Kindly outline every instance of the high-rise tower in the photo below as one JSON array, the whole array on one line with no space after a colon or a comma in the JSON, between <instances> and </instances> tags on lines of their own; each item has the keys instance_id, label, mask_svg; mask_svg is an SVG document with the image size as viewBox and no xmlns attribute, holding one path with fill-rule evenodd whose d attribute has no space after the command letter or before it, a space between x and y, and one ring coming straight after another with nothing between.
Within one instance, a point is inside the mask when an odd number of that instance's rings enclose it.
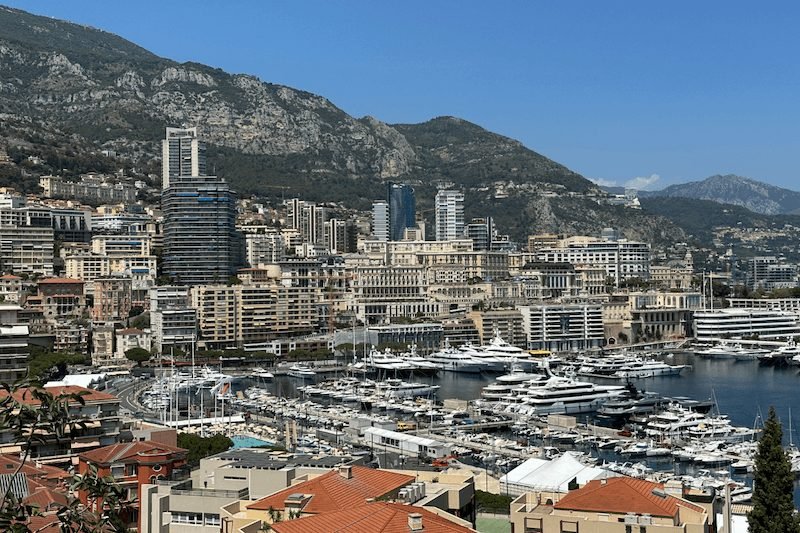
<instances>
[{"instance_id":1,"label":"high-rise tower","mask_svg":"<svg viewBox=\"0 0 800 533\"><path fill-rule=\"evenodd\" d=\"M409 185L405 184L389 183L387 187L387 199L389 204L390 222L390 240L395 241L402 240L405 228L415 228L416 209L414 189Z\"/></svg>"},{"instance_id":2,"label":"high-rise tower","mask_svg":"<svg viewBox=\"0 0 800 533\"><path fill-rule=\"evenodd\" d=\"M164 187L161 198L163 217L164 250L163 255L163 272L179 284L190 285L226 282L240 264L242 243L236 228L236 196L225 180L216 176L205 176L205 144L196 137L196 128L185 130L167 127L167 136L164 142Z\"/></svg>"},{"instance_id":3,"label":"high-rise tower","mask_svg":"<svg viewBox=\"0 0 800 533\"><path fill-rule=\"evenodd\" d=\"M206 174L206 144L198 139L196 127L184 129L168 127L166 131L166 137L162 142L162 188L166 189L170 184L171 179L178 176L202 176Z\"/></svg>"},{"instance_id":4,"label":"high-rise tower","mask_svg":"<svg viewBox=\"0 0 800 533\"><path fill-rule=\"evenodd\" d=\"M461 191L447 190L440 190L437 194L435 200L435 217L436 229L435 234L437 241L445 241L458 239L464 237L464 195Z\"/></svg>"}]
</instances>

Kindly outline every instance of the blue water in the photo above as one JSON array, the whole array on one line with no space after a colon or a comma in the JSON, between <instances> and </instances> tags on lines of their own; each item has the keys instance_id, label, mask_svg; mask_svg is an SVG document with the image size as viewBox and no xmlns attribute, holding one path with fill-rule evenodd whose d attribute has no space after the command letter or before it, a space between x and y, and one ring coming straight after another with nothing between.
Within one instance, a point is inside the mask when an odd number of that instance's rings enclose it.
<instances>
[{"instance_id":1,"label":"blue water","mask_svg":"<svg viewBox=\"0 0 800 533\"><path fill-rule=\"evenodd\" d=\"M795 422L800 423L800 367L779 368L759 365L758 361L739 361L732 359L705 359L686 354L677 354L673 358L663 359L670 364L690 364L693 368L683 372L680 376L666 376L635 381L638 388L668 396L684 396L699 400L715 399L720 413L728 415L734 424L752 428L757 416L766 417L770 406L774 406L784 426L784 431L788 443L789 410L793 412L793 442L800 443ZM493 381L494 376L442 372L436 377L420 377L413 380L433 383L440 386L437 396L439 400L450 398L469 400L479 398L482 387ZM296 387L305 383L293 378L279 375L269 387L273 393L282 396L298 396ZM599 383L619 383L600 379ZM317 380L329 379L328 376L318 376Z\"/></svg>"},{"instance_id":2,"label":"blue water","mask_svg":"<svg viewBox=\"0 0 800 533\"><path fill-rule=\"evenodd\" d=\"M234 449L255 447L271 445L275 443L268 441L248 436L243 436L239 435L231 437L233 444Z\"/></svg>"}]
</instances>

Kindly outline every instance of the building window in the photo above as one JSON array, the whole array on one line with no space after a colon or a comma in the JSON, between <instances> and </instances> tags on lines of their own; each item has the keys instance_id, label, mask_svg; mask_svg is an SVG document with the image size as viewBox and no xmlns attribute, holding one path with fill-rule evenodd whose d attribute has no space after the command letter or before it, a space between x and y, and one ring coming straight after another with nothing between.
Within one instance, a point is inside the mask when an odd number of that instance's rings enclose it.
<instances>
[{"instance_id":1,"label":"building window","mask_svg":"<svg viewBox=\"0 0 800 533\"><path fill-rule=\"evenodd\" d=\"M205 517L204 524L207 526L220 526L221 523L219 514L210 514L208 513L204 515L204 519Z\"/></svg>"},{"instance_id":2,"label":"building window","mask_svg":"<svg viewBox=\"0 0 800 533\"><path fill-rule=\"evenodd\" d=\"M543 531L541 518L530 518L526 517L524 521L524 533L542 533Z\"/></svg>"},{"instance_id":3,"label":"building window","mask_svg":"<svg viewBox=\"0 0 800 533\"><path fill-rule=\"evenodd\" d=\"M203 515L200 513L174 512L172 512L172 522L175 523L191 525L203 525Z\"/></svg>"},{"instance_id":4,"label":"building window","mask_svg":"<svg viewBox=\"0 0 800 533\"><path fill-rule=\"evenodd\" d=\"M560 521L560 533L578 533L578 521Z\"/></svg>"}]
</instances>

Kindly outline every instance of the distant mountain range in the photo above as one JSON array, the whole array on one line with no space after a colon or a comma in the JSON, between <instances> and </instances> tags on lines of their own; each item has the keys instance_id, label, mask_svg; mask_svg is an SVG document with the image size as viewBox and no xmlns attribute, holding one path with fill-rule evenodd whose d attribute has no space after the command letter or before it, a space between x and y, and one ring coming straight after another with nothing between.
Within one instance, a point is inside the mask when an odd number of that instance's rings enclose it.
<instances>
[{"instance_id":1,"label":"distant mountain range","mask_svg":"<svg viewBox=\"0 0 800 533\"><path fill-rule=\"evenodd\" d=\"M730 204L744 207L755 213L770 215L785 214L800 214L800 192L775 186L748 178L735 175L715 175L700 181L672 185L660 191L640 191L639 196L643 198L663 197L686 198L701 200L708 200L723 204Z\"/></svg>"},{"instance_id":2,"label":"distant mountain range","mask_svg":"<svg viewBox=\"0 0 800 533\"><path fill-rule=\"evenodd\" d=\"M466 217L494 216L498 227L522 242L530 232L564 232L594 235L611 225L629 238L660 242L683 239L683 231L666 219L628 208L602 203L598 187L577 173L513 140L456 117L441 117L419 124L387 124L373 117L353 118L322 96L263 81L251 75L230 73L198 63L180 63L158 56L118 36L104 31L0 6L0 143L33 154L44 152L54 171L87 171L98 153L103 149L113 150L136 170L158 174L161 142L166 126L198 126L208 144L209 171L227 178L239 192L277 200L295 195L311 201L331 201L363 209L384 195L387 180L409 182L416 188L419 211L430 214L437 186L456 187L466 191Z\"/></svg>"}]
</instances>

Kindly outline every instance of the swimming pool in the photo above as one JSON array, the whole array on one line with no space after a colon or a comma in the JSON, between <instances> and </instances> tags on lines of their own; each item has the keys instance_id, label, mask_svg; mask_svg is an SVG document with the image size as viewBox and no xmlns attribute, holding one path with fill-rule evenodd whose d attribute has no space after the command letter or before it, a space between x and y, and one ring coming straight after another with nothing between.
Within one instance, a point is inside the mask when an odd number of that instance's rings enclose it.
<instances>
[{"instance_id":1,"label":"swimming pool","mask_svg":"<svg viewBox=\"0 0 800 533\"><path fill-rule=\"evenodd\" d=\"M233 448L235 449L255 447L264 446L273 446L274 442L264 440L249 436L237 435L230 438L233 442Z\"/></svg>"}]
</instances>

